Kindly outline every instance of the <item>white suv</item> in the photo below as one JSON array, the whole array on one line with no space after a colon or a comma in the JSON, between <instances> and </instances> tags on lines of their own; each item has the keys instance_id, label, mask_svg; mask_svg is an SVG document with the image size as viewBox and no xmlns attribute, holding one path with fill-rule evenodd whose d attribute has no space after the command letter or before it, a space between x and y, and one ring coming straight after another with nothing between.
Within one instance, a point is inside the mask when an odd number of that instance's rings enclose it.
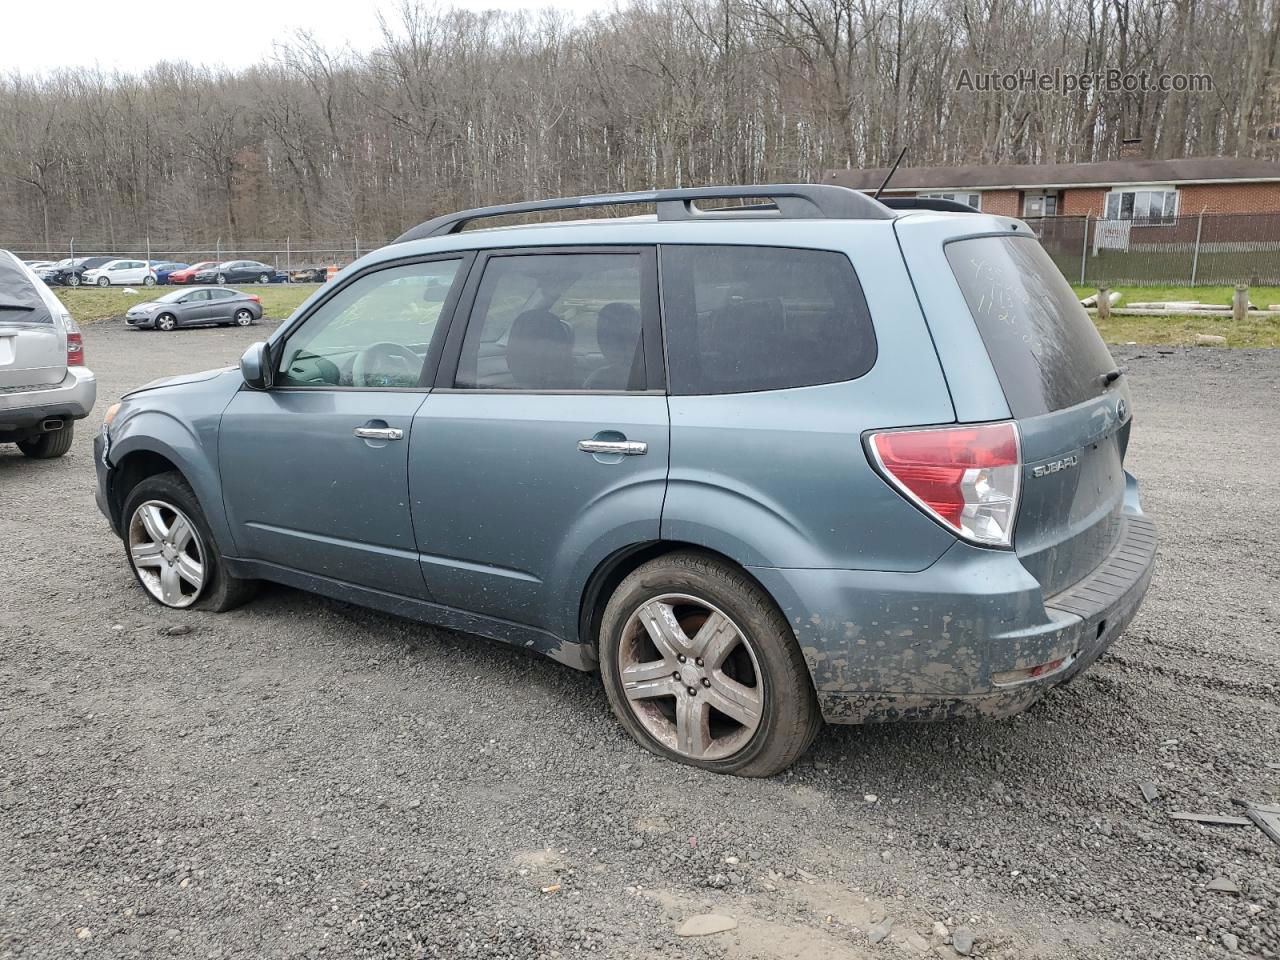
<instances>
[{"instance_id":1,"label":"white suv","mask_svg":"<svg viewBox=\"0 0 1280 960\"><path fill-rule=\"evenodd\" d=\"M72 441L74 421L88 416L96 399L96 379L85 365L82 335L65 307L28 267L9 252L0 250L0 443L16 443L26 456L41 459L60 457L68 451Z\"/></svg>"},{"instance_id":2,"label":"white suv","mask_svg":"<svg viewBox=\"0 0 1280 960\"><path fill-rule=\"evenodd\" d=\"M156 283L155 272L146 261L138 259L115 259L95 268L84 271L81 283L102 286L109 286L115 284L139 284L150 286Z\"/></svg>"}]
</instances>

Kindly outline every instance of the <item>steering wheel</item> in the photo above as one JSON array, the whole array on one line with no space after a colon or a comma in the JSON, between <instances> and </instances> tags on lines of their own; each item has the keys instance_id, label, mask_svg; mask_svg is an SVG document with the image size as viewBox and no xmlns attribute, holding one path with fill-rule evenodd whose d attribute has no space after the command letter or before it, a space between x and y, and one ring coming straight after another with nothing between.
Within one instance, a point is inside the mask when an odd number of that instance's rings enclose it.
<instances>
[{"instance_id":1,"label":"steering wheel","mask_svg":"<svg viewBox=\"0 0 1280 960\"><path fill-rule=\"evenodd\" d=\"M377 342L363 349L355 357L352 368L352 382L354 386L361 387L416 386L421 370L419 356L407 347L393 342Z\"/></svg>"}]
</instances>

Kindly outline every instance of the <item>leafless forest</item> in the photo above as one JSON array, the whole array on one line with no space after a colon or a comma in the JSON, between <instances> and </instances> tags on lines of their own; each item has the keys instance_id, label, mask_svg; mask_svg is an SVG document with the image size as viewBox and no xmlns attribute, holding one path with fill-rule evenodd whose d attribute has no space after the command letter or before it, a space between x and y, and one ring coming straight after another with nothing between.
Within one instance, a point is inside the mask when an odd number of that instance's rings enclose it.
<instances>
[{"instance_id":1,"label":"leafless forest","mask_svg":"<svg viewBox=\"0 0 1280 960\"><path fill-rule=\"evenodd\" d=\"M830 167L886 166L905 145L909 163L1079 161L1116 158L1124 139L1141 138L1144 155L1163 157L1217 155L1280 157L1280 3L1271 0L632 0L610 12L579 20L560 14L478 14L408 3L383 23L382 44L370 53L324 49L302 33L257 67L233 74L167 61L137 76L78 70L0 79L0 239L50 248L71 235L110 245L148 236L178 242L220 239L229 246L264 237L365 237L378 242L442 209L527 197L705 183L814 179ZM1069 73L1209 74L1212 90L1183 93L957 89L962 74L1056 69Z\"/></svg>"}]
</instances>

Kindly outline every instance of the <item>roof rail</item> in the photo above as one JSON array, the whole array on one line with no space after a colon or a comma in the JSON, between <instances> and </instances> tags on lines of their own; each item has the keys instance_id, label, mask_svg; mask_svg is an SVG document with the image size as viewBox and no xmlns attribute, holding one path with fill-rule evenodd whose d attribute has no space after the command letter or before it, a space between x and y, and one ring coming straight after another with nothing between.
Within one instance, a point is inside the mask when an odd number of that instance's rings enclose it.
<instances>
[{"instance_id":1,"label":"roof rail","mask_svg":"<svg viewBox=\"0 0 1280 960\"><path fill-rule=\"evenodd\" d=\"M905 210L929 210L949 212L980 213L978 209L959 202L940 198L918 197L882 197L879 202L890 209Z\"/></svg>"},{"instance_id":2,"label":"roof rail","mask_svg":"<svg viewBox=\"0 0 1280 960\"><path fill-rule=\"evenodd\" d=\"M461 211L429 220L405 232L395 243L457 233L469 222L483 218L557 210L645 203L654 203L659 221L706 219L747 219L775 216L787 219L893 219L893 214L885 205L864 193L837 185L789 184L770 184L747 186L717 186L564 198L506 204ZM694 205L698 200L767 200L768 204L753 204L726 209L700 210Z\"/></svg>"}]
</instances>

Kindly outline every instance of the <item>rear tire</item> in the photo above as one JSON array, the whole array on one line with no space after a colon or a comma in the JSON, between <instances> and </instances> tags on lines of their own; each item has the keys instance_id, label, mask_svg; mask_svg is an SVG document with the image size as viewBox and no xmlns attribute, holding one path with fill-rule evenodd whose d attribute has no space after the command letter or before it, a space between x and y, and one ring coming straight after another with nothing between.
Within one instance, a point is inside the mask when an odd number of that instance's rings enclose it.
<instances>
[{"instance_id":1,"label":"rear tire","mask_svg":"<svg viewBox=\"0 0 1280 960\"><path fill-rule=\"evenodd\" d=\"M270 276L264 273L258 276L257 280L259 284L268 284L270 281Z\"/></svg>"},{"instance_id":2,"label":"rear tire","mask_svg":"<svg viewBox=\"0 0 1280 960\"><path fill-rule=\"evenodd\" d=\"M807 751L823 723L805 661L785 617L765 591L733 565L703 553L681 552L662 556L639 567L621 582L606 606L599 635L600 670L609 702L621 725L640 743L655 754L717 773L766 778L786 769Z\"/></svg>"},{"instance_id":3,"label":"rear tire","mask_svg":"<svg viewBox=\"0 0 1280 960\"><path fill-rule=\"evenodd\" d=\"M22 453L29 458L38 459L53 459L61 457L67 453L72 443L74 435L73 421L67 421L60 430L44 433L32 440L26 441L20 441L17 445Z\"/></svg>"},{"instance_id":4,"label":"rear tire","mask_svg":"<svg viewBox=\"0 0 1280 960\"><path fill-rule=\"evenodd\" d=\"M216 612L228 611L245 603L257 593L259 581L230 577L194 492L180 473L174 471L143 478L126 496L121 516L127 562L147 596L160 605L173 609L201 609ZM135 560L135 550L141 555L148 539L155 543L140 510L157 505L162 516L174 518L166 522L171 530L178 515L188 521L194 543L189 555L200 559L201 583L194 593L179 593L179 602L166 602L143 577ZM150 575L159 570L139 558ZM135 532L140 536L141 544L132 544ZM190 581L184 581L190 589Z\"/></svg>"},{"instance_id":5,"label":"rear tire","mask_svg":"<svg viewBox=\"0 0 1280 960\"><path fill-rule=\"evenodd\" d=\"M234 322L237 326L246 327L252 324L253 320L252 312L247 309L243 308L234 313Z\"/></svg>"},{"instance_id":6,"label":"rear tire","mask_svg":"<svg viewBox=\"0 0 1280 960\"><path fill-rule=\"evenodd\" d=\"M143 284L148 287L156 285L157 281L154 276L148 276L144 278Z\"/></svg>"}]
</instances>

